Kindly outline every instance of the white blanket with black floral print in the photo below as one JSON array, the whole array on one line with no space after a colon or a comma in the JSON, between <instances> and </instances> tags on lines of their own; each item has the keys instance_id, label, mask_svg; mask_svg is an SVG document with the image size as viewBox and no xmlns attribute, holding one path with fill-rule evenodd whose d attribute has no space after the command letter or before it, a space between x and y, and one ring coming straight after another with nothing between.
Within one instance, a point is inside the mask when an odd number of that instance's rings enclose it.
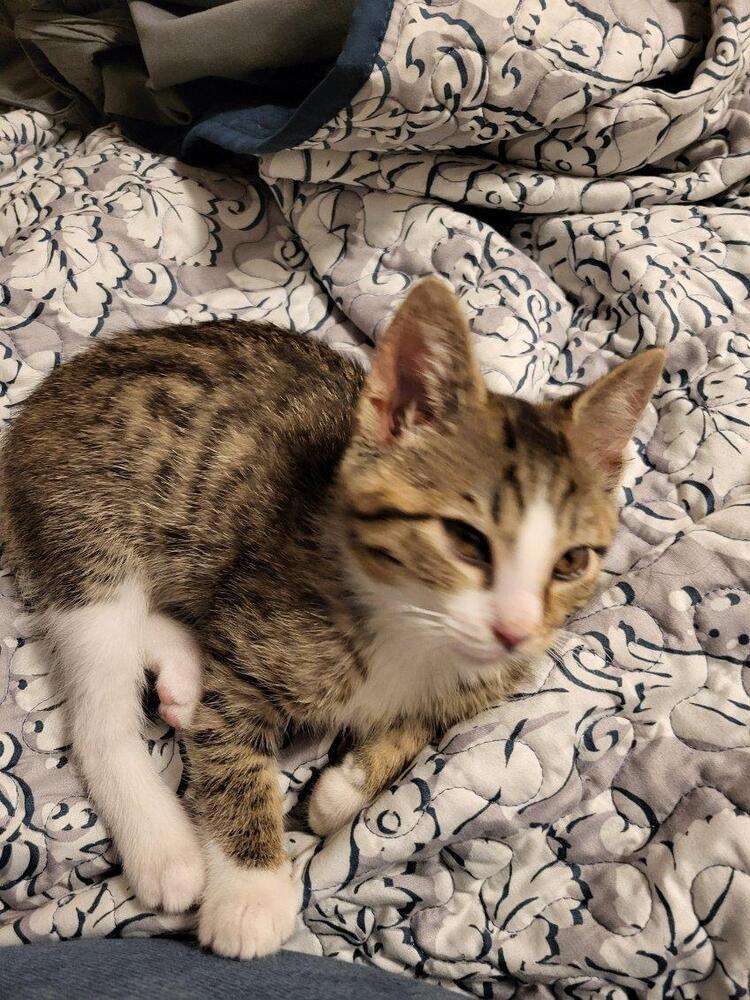
<instances>
[{"instance_id":1,"label":"white blanket with black floral print","mask_svg":"<svg viewBox=\"0 0 750 1000\"><path fill-rule=\"evenodd\" d=\"M571 391L648 344L669 346L668 371L637 436L622 493L622 524L599 595L569 626L563 648L539 673L538 688L460 727L423 752L402 780L328 843L293 831L287 839L306 893L293 947L425 976L482 996L741 998L750 990L750 300L750 11L746 0L509 0L396 0L369 79L355 98L299 148L261 156L259 176L199 170L139 149L109 126L86 137L22 111L0 118L0 399L6 419L48 370L108 330L224 316L264 319L312 333L347 351L363 352L416 277L435 271L452 282L472 317L481 361L492 387L531 396ZM143 912L116 867L116 855L67 757L63 711L8 574L0 578L0 943L161 932L179 922ZM297 745L288 752L282 777L290 806L327 758L325 745ZM154 727L150 744L156 766L177 787L182 766L170 732Z\"/></svg>"}]
</instances>

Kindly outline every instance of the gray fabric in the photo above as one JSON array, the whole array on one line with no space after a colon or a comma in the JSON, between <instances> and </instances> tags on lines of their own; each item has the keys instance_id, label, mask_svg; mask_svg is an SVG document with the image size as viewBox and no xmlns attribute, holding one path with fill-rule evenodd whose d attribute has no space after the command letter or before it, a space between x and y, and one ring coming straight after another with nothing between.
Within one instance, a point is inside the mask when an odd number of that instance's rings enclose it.
<instances>
[{"instance_id":1,"label":"gray fabric","mask_svg":"<svg viewBox=\"0 0 750 1000\"><path fill-rule=\"evenodd\" d=\"M452 995L448 991L360 965L325 960L318 957L289 953L250 962L234 962L212 956L185 942L161 939L107 940L81 940L4 951L0 965L0 996L7 1000L199 1000L233 1000L239 996L255 1000L345 1000L429 1000L448 1000Z\"/></svg>"},{"instance_id":2,"label":"gray fabric","mask_svg":"<svg viewBox=\"0 0 750 1000\"><path fill-rule=\"evenodd\" d=\"M14 32L14 19L11 7L12 0L0 0L0 105L13 106L19 103L28 108L50 114L54 114L69 103L45 79L34 67L32 62L22 49Z\"/></svg>"},{"instance_id":3,"label":"gray fabric","mask_svg":"<svg viewBox=\"0 0 750 1000\"><path fill-rule=\"evenodd\" d=\"M96 63L97 57L111 49L134 44L136 39L127 9L117 2L100 5L95 18L81 15L75 11L63 12L51 18L48 11L30 6L21 12L15 21L16 35L27 52L35 52L45 59L60 81L64 81L71 92L80 92L95 106L100 106L103 98L102 78Z\"/></svg>"},{"instance_id":4,"label":"gray fabric","mask_svg":"<svg viewBox=\"0 0 750 1000\"><path fill-rule=\"evenodd\" d=\"M206 9L187 14L176 14L155 3L144 0L131 0L130 10L139 38L152 87L162 88L208 76L214 76L242 80L251 72L263 68L280 68L333 56L341 49L355 0L283 0L242 0L216 5L207 2Z\"/></svg>"},{"instance_id":5,"label":"gray fabric","mask_svg":"<svg viewBox=\"0 0 750 1000\"><path fill-rule=\"evenodd\" d=\"M186 125L192 121L193 113L176 88L165 88L157 91L151 87L146 68L141 59L135 57L130 50L112 52L106 61L102 63L101 70L104 95L102 109L107 116L137 117L140 121L173 125Z\"/></svg>"},{"instance_id":6,"label":"gray fabric","mask_svg":"<svg viewBox=\"0 0 750 1000\"><path fill-rule=\"evenodd\" d=\"M135 45L136 37L125 1L88 0L0 0L0 7L4 16L4 46L7 62L0 63L0 94L6 105L43 111L53 117L79 123L93 122L104 101L104 86L97 58L107 52Z\"/></svg>"},{"instance_id":7,"label":"gray fabric","mask_svg":"<svg viewBox=\"0 0 750 1000\"><path fill-rule=\"evenodd\" d=\"M277 69L334 57L345 39L355 0L234 0L217 3L213 0L189 0L179 6L164 0L100 0L0 0L5 25L0 22L0 101L8 106L29 108L71 120L93 121L101 112L165 125L184 125L193 119L193 103L175 86L211 77L242 81L262 69Z\"/></svg>"}]
</instances>

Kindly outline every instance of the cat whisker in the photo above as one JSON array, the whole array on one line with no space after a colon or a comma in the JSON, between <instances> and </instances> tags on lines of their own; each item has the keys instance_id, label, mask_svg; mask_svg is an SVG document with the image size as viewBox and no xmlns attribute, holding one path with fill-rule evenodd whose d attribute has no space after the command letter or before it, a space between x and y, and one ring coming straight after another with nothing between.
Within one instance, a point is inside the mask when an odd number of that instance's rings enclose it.
<instances>
[{"instance_id":1,"label":"cat whisker","mask_svg":"<svg viewBox=\"0 0 750 1000\"><path fill-rule=\"evenodd\" d=\"M414 605L401 605L399 608L400 613L409 615L410 614L416 615L422 617L429 617L435 619L446 620L449 616L444 613L434 611Z\"/></svg>"},{"instance_id":2,"label":"cat whisker","mask_svg":"<svg viewBox=\"0 0 750 1000\"><path fill-rule=\"evenodd\" d=\"M479 653L484 652L487 648L486 644L456 623L446 615L432 612L433 617L426 617L415 610L408 615L427 630L431 630L438 633L447 634L453 638L459 640L467 650ZM444 645L448 645L447 641Z\"/></svg>"}]
</instances>

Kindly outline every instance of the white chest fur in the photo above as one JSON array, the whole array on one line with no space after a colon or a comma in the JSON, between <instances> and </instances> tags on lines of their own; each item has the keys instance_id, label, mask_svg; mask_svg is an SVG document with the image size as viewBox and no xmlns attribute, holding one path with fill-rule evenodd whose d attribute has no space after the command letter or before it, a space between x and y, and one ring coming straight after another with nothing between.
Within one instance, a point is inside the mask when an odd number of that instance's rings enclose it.
<instances>
[{"instance_id":1,"label":"white chest fur","mask_svg":"<svg viewBox=\"0 0 750 1000\"><path fill-rule=\"evenodd\" d=\"M377 622L376 637L369 649L367 678L355 691L348 703L342 708L337 722L340 726L363 730L388 724L401 715L430 714L437 702L450 695L461 681L470 683L477 676L475 668L467 667L450 647L432 633L418 628L412 623L389 617Z\"/></svg>"}]
</instances>

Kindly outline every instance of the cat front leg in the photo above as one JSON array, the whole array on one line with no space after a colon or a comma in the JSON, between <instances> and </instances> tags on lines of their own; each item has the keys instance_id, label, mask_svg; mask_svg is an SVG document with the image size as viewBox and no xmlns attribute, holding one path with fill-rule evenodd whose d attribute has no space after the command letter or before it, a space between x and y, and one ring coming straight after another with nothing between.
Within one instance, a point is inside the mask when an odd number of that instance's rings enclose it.
<instances>
[{"instance_id":1,"label":"cat front leg","mask_svg":"<svg viewBox=\"0 0 750 1000\"><path fill-rule=\"evenodd\" d=\"M300 886L294 882L290 863L283 848L283 815L274 750L275 736L262 705L253 710L209 689L202 699L188 743L191 779L191 797L205 845L208 877L198 920L199 943L224 957L247 959L275 953L292 934L300 904Z\"/></svg>"},{"instance_id":2,"label":"cat front leg","mask_svg":"<svg viewBox=\"0 0 750 1000\"><path fill-rule=\"evenodd\" d=\"M312 830L320 836L327 836L351 821L362 808L374 800L380 792L388 786L429 742L434 733L421 722L409 720L401 723L397 727L369 736L348 753L340 764L324 770L313 789L308 806L308 821Z\"/></svg>"}]
</instances>

